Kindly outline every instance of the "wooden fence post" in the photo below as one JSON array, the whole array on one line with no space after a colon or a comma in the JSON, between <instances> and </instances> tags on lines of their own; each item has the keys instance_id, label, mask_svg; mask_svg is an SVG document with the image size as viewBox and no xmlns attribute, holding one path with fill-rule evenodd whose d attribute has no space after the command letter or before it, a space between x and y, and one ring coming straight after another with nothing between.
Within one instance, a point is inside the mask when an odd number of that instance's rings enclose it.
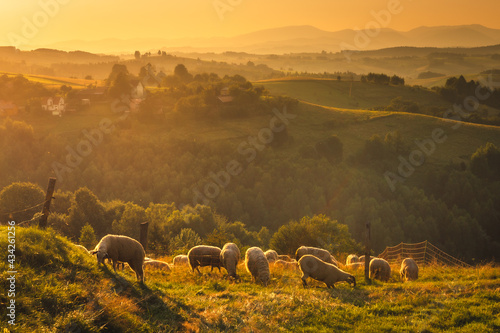
<instances>
[{"instance_id":1,"label":"wooden fence post","mask_svg":"<svg viewBox=\"0 0 500 333\"><path fill-rule=\"evenodd\" d=\"M50 211L50 207L51 201L53 198L54 189L55 189L56 178L49 178L49 181L46 194L45 201L43 206L42 215L39 221L39 226L42 228L46 228L48 216Z\"/></svg>"},{"instance_id":2,"label":"wooden fence post","mask_svg":"<svg viewBox=\"0 0 500 333\"><path fill-rule=\"evenodd\" d=\"M145 252L147 251L147 246L148 230L149 222L144 222L140 224L140 242L143 247Z\"/></svg>"},{"instance_id":3,"label":"wooden fence post","mask_svg":"<svg viewBox=\"0 0 500 333\"><path fill-rule=\"evenodd\" d=\"M367 281L367 283L371 283L370 279L369 278L369 265L370 261L371 243L371 232L370 227L371 229L371 223L367 221L366 225L366 229L365 248L365 281Z\"/></svg>"}]
</instances>

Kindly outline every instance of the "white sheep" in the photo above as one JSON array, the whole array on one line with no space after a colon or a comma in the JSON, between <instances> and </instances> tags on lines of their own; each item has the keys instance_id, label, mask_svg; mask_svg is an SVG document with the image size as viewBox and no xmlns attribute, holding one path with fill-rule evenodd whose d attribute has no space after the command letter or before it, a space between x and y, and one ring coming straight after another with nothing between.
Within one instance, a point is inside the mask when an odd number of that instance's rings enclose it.
<instances>
[{"instance_id":1,"label":"white sheep","mask_svg":"<svg viewBox=\"0 0 500 333\"><path fill-rule=\"evenodd\" d=\"M387 282L389 280L391 273L391 268L388 262L385 260L381 258L375 258L370 261L369 270L369 278L372 279L376 279Z\"/></svg>"},{"instance_id":2,"label":"white sheep","mask_svg":"<svg viewBox=\"0 0 500 333\"><path fill-rule=\"evenodd\" d=\"M353 262L355 263L347 264L345 267L350 270L356 270L360 268L364 268L365 267L365 263L363 262Z\"/></svg>"},{"instance_id":3,"label":"white sheep","mask_svg":"<svg viewBox=\"0 0 500 333\"><path fill-rule=\"evenodd\" d=\"M215 266L219 269L219 273L222 265L220 258L221 249L219 247L204 245L200 245L194 247L189 250L188 254L189 264L194 273L195 268L201 275L201 273L198 267L211 266L211 272Z\"/></svg>"},{"instance_id":4,"label":"white sheep","mask_svg":"<svg viewBox=\"0 0 500 333\"><path fill-rule=\"evenodd\" d=\"M313 255L306 254L302 256L298 262L300 270L302 271L302 277L301 277L304 287L307 286L306 278L310 277L318 281L324 282L328 288L335 288L334 284L338 282L344 281L349 283L356 287L356 281L354 276L340 269L334 265L330 263L325 262L318 258Z\"/></svg>"},{"instance_id":5,"label":"white sheep","mask_svg":"<svg viewBox=\"0 0 500 333\"><path fill-rule=\"evenodd\" d=\"M338 263L334 257L327 250L319 248L313 247L300 246L296 251L296 260L299 261L302 256L308 254L315 256L325 262L338 266Z\"/></svg>"},{"instance_id":6,"label":"white sheep","mask_svg":"<svg viewBox=\"0 0 500 333\"><path fill-rule=\"evenodd\" d=\"M223 247L220 254L220 258L222 265L226 270L229 276L234 278L238 278L236 271L237 265L240 259L240 251L237 245L233 243L226 243Z\"/></svg>"},{"instance_id":7,"label":"white sheep","mask_svg":"<svg viewBox=\"0 0 500 333\"><path fill-rule=\"evenodd\" d=\"M402 262L400 270L400 275L402 280L405 281L411 281L416 280L418 279L418 275L419 269L417 263L411 258L407 258L402 261Z\"/></svg>"},{"instance_id":8,"label":"white sheep","mask_svg":"<svg viewBox=\"0 0 500 333\"><path fill-rule=\"evenodd\" d=\"M264 252L264 253L268 262L273 262L277 260L278 258L278 254L275 250L271 250L271 249Z\"/></svg>"},{"instance_id":9,"label":"white sheep","mask_svg":"<svg viewBox=\"0 0 500 333\"><path fill-rule=\"evenodd\" d=\"M173 258L173 264L174 266L183 265L187 265L189 264L189 260L187 255L177 255L177 256Z\"/></svg>"},{"instance_id":10,"label":"white sheep","mask_svg":"<svg viewBox=\"0 0 500 333\"><path fill-rule=\"evenodd\" d=\"M264 253L260 248L256 247L251 247L246 251L245 258L245 265L246 269L252 276L253 282L261 282L265 286L267 286L270 280L270 276L269 263Z\"/></svg>"},{"instance_id":11,"label":"white sheep","mask_svg":"<svg viewBox=\"0 0 500 333\"><path fill-rule=\"evenodd\" d=\"M365 255L363 255L359 257L358 260L359 262L363 262L364 264L365 260ZM370 257L370 261L376 258L377 257L371 256Z\"/></svg>"},{"instance_id":12,"label":"white sheep","mask_svg":"<svg viewBox=\"0 0 500 333\"><path fill-rule=\"evenodd\" d=\"M278 260L283 260L289 262L295 261L295 259L293 259L288 255L278 255Z\"/></svg>"},{"instance_id":13,"label":"white sheep","mask_svg":"<svg viewBox=\"0 0 500 333\"><path fill-rule=\"evenodd\" d=\"M349 265L350 264L359 262L359 259L357 255L355 254L351 254L347 257L346 261L346 265Z\"/></svg>"},{"instance_id":14,"label":"white sheep","mask_svg":"<svg viewBox=\"0 0 500 333\"><path fill-rule=\"evenodd\" d=\"M151 259L150 259L144 262L144 269L149 268L161 270L170 271L171 269L168 263L163 261Z\"/></svg>"},{"instance_id":15,"label":"white sheep","mask_svg":"<svg viewBox=\"0 0 500 333\"><path fill-rule=\"evenodd\" d=\"M143 282L144 280L143 263L144 265L145 252L143 246L136 240L126 236L118 235L106 235L99 242L91 253L97 255L98 264L104 264L104 260L108 258L112 260L114 270L116 273L116 266L118 262L126 262L136 274L137 279Z\"/></svg>"},{"instance_id":16,"label":"white sheep","mask_svg":"<svg viewBox=\"0 0 500 333\"><path fill-rule=\"evenodd\" d=\"M298 265L297 261L293 260L291 261L287 261L279 259L275 261L274 262L274 267L280 267L283 269L293 270L298 269Z\"/></svg>"}]
</instances>

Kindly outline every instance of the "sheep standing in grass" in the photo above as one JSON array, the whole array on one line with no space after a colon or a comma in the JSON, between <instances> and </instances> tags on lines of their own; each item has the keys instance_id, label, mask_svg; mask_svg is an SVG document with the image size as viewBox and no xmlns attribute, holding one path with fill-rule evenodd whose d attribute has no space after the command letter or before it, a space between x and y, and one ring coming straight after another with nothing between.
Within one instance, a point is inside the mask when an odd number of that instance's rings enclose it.
<instances>
[{"instance_id":1,"label":"sheep standing in grass","mask_svg":"<svg viewBox=\"0 0 500 333\"><path fill-rule=\"evenodd\" d=\"M359 262L360 261L357 255L353 254L351 254L347 257L346 261L346 265L350 265L350 264Z\"/></svg>"},{"instance_id":2,"label":"sheep standing in grass","mask_svg":"<svg viewBox=\"0 0 500 333\"><path fill-rule=\"evenodd\" d=\"M144 262L144 266L145 270L147 268L157 269L161 270L170 271L171 269L168 263L163 261L151 259Z\"/></svg>"},{"instance_id":3,"label":"sheep standing in grass","mask_svg":"<svg viewBox=\"0 0 500 333\"><path fill-rule=\"evenodd\" d=\"M352 270L356 270L360 268L364 268L365 267L365 263L363 262L353 262L355 263L348 264L344 267L347 269Z\"/></svg>"},{"instance_id":4,"label":"sheep standing in grass","mask_svg":"<svg viewBox=\"0 0 500 333\"><path fill-rule=\"evenodd\" d=\"M222 265L220 258L221 250L219 247L210 246L206 245L200 245L194 247L189 250L188 255L189 265L194 273L195 268L201 275L201 273L198 267L211 266L211 273L214 267L218 267L219 273Z\"/></svg>"},{"instance_id":5,"label":"sheep standing in grass","mask_svg":"<svg viewBox=\"0 0 500 333\"><path fill-rule=\"evenodd\" d=\"M187 265L189 264L189 260L187 255L178 255L173 258L173 264L174 266L183 265Z\"/></svg>"},{"instance_id":6,"label":"sheep standing in grass","mask_svg":"<svg viewBox=\"0 0 500 333\"><path fill-rule=\"evenodd\" d=\"M298 265L297 261L293 260L291 261L287 261L279 259L275 261L274 262L274 267L280 267L284 269L286 269L293 270L298 269Z\"/></svg>"},{"instance_id":7,"label":"sheep standing in grass","mask_svg":"<svg viewBox=\"0 0 500 333\"><path fill-rule=\"evenodd\" d=\"M226 270L229 276L234 278L238 278L236 271L237 265L240 259L240 253L239 249L237 245L233 243L226 243L223 247L220 255L220 259L222 263L222 265Z\"/></svg>"},{"instance_id":8,"label":"sheep standing in grass","mask_svg":"<svg viewBox=\"0 0 500 333\"><path fill-rule=\"evenodd\" d=\"M268 262L273 262L277 260L278 258L278 254L275 250L271 250L271 249L264 252L264 253Z\"/></svg>"},{"instance_id":9,"label":"sheep standing in grass","mask_svg":"<svg viewBox=\"0 0 500 333\"><path fill-rule=\"evenodd\" d=\"M359 257L358 260L359 262L363 262L364 264L365 260L365 255L363 255ZM374 259L376 258L372 256L370 256L370 257L370 261Z\"/></svg>"},{"instance_id":10,"label":"sheep standing in grass","mask_svg":"<svg viewBox=\"0 0 500 333\"><path fill-rule=\"evenodd\" d=\"M116 266L118 262L126 262L136 274L137 279L143 282L144 278L143 268L145 253L143 246L136 240L126 236L116 235L105 235L90 254L97 254L98 263L104 264L104 260L108 258L112 260L114 270L116 273Z\"/></svg>"},{"instance_id":11,"label":"sheep standing in grass","mask_svg":"<svg viewBox=\"0 0 500 333\"><path fill-rule=\"evenodd\" d=\"M260 248L256 247L252 247L247 250L245 257L245 265L247 270L252 276L254 282L260 282L264 285L267 286L270 280L270 275L269 264L267 259L264 253Z\"/></svg>"},{"instance_id":12,"label":"sheep standing in grass","mask_svg":"<svg viewBox=\"0 0 500 333\"><path fill-rule=\"evenodd\" d=\"M278 255L278 260L281 260L289 262L295 261L295 259L293 259L288 255Z\"/></svg>"},{"instance_id":13,"label":"sheep standing in grass","mask_svg":"<svg viewBox=\"0 0 500 333\"><path fill-rule=\"evenodd\" d=\"M356 281L354 276L340 269L334 265L330 263L325 262L318 258L312 255L307 254L302 256L298 262L300 270L302 271L302 279L304 287L307 286L306 278L310 277L314 279L325 283L328 288L335 288L334 285L337 282L345 281L353 285L353 287L356 286Z\"/></svg>"},{"instance_id":14,"label":"sheep standing in grass","mask_svg":"<svg viewBox=\"0 0 500 333\"><path fill-rule=\"evenodd\" d=\"M369 270L369 278L372 279L376 279L387 282L389 280L391 273L391 268L389 264L386 260L379 258L375 258L370 261Z\"/></svg>"},{"instance_id":15,"label":"sheep standing in grass","mask_svg":"<svg viewBox=\"0 0 500 333\"><path fill-rule=\"evenodd\" d=\"M301 257L307 254L313 255L314 256L320 259L325 262L338 266L338 263L332 255L327 250L319 248L302 246L296 250L296 260L299 261Z\"/></svg>"},{"instance_id":16,"label":"sheep standing in grass","mask_svg":"<svg viewBox=\"0 0 500 333\"><path fill-rule=\"evenodd\" d=\"M404 281L410 281L417 280L418 278L418 273L419 269L417 263L411 258L407 258L405 259L404 259L401 265L400 272L401 279Z\"/></svg>"}]
</instances>

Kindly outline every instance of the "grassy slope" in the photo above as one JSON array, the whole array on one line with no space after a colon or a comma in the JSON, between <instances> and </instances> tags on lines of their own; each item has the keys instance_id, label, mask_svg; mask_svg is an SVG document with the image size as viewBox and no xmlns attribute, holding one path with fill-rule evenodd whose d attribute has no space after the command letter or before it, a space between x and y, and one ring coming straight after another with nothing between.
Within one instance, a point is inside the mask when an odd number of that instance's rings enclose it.
<instances>
[{"instance_id":1,"label":"grassy slope","mask_svg":"<svg viewBox=\"0 0 500 333\"><path fill-rule=\"evenodd\" d=\"M45 75L35 75L23 74L24 77L30 81L35 82L41 83L48 88L58 88L63 85L70 86L74 89L82 89L92 84L98 83L98 87L104 85L103 81L97 80L90 80L73 78L63 77L57 77ZM0 76L5 75L12 77L19 75L14 73L4 72L0 72Z\"/></svg>"},{"instance_id":2,"label":"grassy slope","mask_svg":"<svg viewBox=\"0 0 500 333\"><path fill-rule=\"evenodd\" d=\"M290 96L298 99L304 101L325 106L355 109L366 109L381 106L389 105L391 100L397 97L403 97L403 99L409 99L427 105L448 107L449 103L444 100L433 92L422 90L418 90L405 86L389 86L366 83L358 81L353 82L321 79L278 79L274 80L255 81L255 85L262 85L273 94Z\"/></svg>"},{"instance_id":3,"label":"grassy slope","mask_svg":"<svg viewBox=\"0 0 500 333\"><path fill-rule=\"evenodd\" d=\"M74 248L67 239L32 228L17 227L16 234L17 295L16 300L17 325L13 332L26 332L79 331L84 332L111 331L134 332L203 331L232 331L237 332L296 331L417 332L427 329L433 332L492 332L500 330L500 268L485 266L467 269L435 267L422 267L419 281L404 284L399 281L395 266L389 283L375 282L371 285L365 284L362 271L353 272L359 282L354 289L342 283L332 290L327 289L320 283L309 281L310 288L302 288L299 271L285 271L271 268L272 280L268 288L252 283L249 274L240 266L241 283L236 283L226 280L216 270L211 274L207 268L202 269L202 275L192 274L187 267L179 267L170 272L147 271L145 287L136 282L134 274L128 270L115 274L105 268L98 267L94 259ZM6 249L6 227L1 227L0 248ZM4 260L0 263L1 277L5 282L7 268ZM3 304L8 300L3 292L0 297Z\"/></svg>"},{"instance_id":4,"label":"grassy slope","mask_svg":"<svg viewBox=\"0 0 500 333\"><path fill-rule=\"evenodd\" d=\"M281 150L285 154L295 154L302 145L313 145L331 135L337 135L344 144L344 156L347 157L357 152L372 135L377 134L383 137L387 133L397 130L401 132L404 140L410 150L418 149L415 140L429 139L434 129L441 128L447 135L446 141L436 146L434 153L427 159L427 163L418 170L425 170L427 165L439 164L444 165L451 161L458 162L467 160L476 149L489 141L500 147L500 127L461 123L457 129L452 128L457 124L439 118L422 115L380 111L357 110L326 107L302 102L297 109L289 112L297 116L291 120L287 130L294 139L294 143ZM235 147L250 136L256 136L262 128L268 127L272 115L264 115L241 119L230 119L221 121L199 122L185 122L181 124L161 123L155 125L138 123L127 129L120 127L119 115L112 113L110 105L104 103L94 106L83 113L69 115L61 118L44 116L23 116L22 119L34 127L36 136L43 137L50 134L67 137L76 145L81 137L83 128L90 130L98 128L101 120L107 118L116 124L115 133L122 132L137 137L142 137L156 142L167 141L173 138L210 142L225 142ZM398 167L399 161L394 159L394 170Z\"/></svg>"}]
</instances>

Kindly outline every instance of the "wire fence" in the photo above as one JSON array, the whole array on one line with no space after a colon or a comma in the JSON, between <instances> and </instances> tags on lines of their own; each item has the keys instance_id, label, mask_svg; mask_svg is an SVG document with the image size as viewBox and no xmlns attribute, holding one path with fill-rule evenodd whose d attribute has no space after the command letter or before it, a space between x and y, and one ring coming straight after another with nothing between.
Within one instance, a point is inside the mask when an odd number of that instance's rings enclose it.
<instances>
[{"instance_id":1,"label":"wire fence","mask_svg":"<svg viewBox=\"0 0 500 333\"><path fill-rule=\"evenodd\" d=\"M452 256L441 250L426 240L422 242L410 244L406 243L401 243L395 246L386 248L378 257L386 260L390 263L399 263L406 258L411 258L415 260L418 265L438 264L451 266L472 267L472 266Z\"/></svg>"}]
</instances>

